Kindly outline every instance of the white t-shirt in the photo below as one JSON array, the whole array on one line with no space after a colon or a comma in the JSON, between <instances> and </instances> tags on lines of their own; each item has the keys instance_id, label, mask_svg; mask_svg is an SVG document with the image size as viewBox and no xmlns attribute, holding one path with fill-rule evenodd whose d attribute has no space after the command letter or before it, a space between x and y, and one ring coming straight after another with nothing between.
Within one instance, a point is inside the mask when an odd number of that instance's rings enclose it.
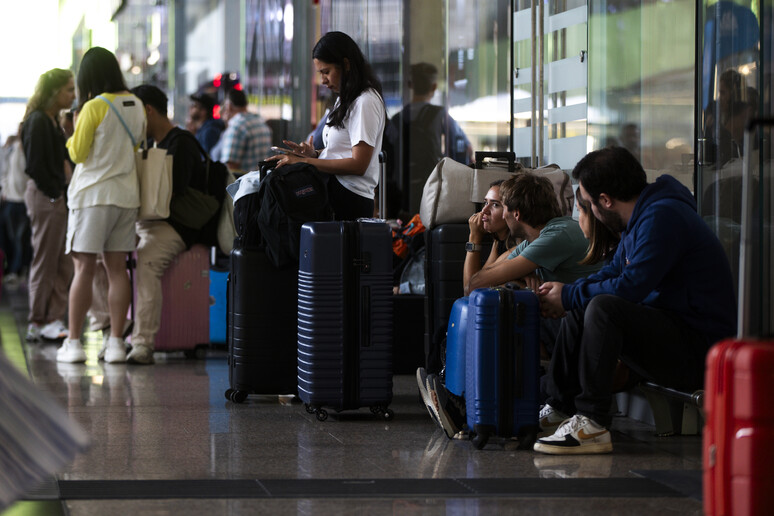
<instances>
[{"instance_id":1,"label":"white t-shirt","mask_svg":"<svg viewBox=\"0 0 774 516\"><path fill-rule=\"evenodd\" d=\"M109 105L101 99L95 98L85 103L78 117L74 133L67 143L70 156L76 165L68 191L68 208L72 210L103 205L111 205L123 208L137 208L140 204L139 187L135 165L135 151L146 131L145 111L142 101L132 94L120 94L103 93L104 97L111 101L120 113L132 134L136 143L134 148L125 128Z\"/></svg>"},{"instance_id":2,"label":"white t-shirt","mask_svg":"<svg viewBox=\"0 0 774 516\"><path fill-rule=\"evenodd\" d=\"M320 159L339 159L352 157L352 148L362 141L374 148L368 168L363 176L351 175L336 175L335 177L346 189L363 197L374 199L374 190L379 180L379 166L378 155L381 150L385 120L385 110L383 100L374 89L368 89L357 98L350 107L348 115L343 122L344 128L340 129L326 125L323 131L323 142L325 147L320 154ZM337 100L334 109L338 106L340 100Z\"/></svg>"}]
</instances>

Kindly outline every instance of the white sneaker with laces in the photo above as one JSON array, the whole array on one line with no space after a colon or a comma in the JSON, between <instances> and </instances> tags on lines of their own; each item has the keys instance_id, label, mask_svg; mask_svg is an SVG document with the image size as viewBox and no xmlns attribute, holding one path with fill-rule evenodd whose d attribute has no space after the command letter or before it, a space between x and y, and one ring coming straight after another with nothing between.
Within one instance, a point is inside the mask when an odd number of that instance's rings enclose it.
<instances>
[{"instance_id":1,"label":"white sneaker with laces","mask_svg":"<svg viewBox=\"0 0 774 516\"><path fill-rule=\"evenodd\" d=\"M538 439L534 446L534 450L543 453L555 455L582 454L599 454L612 452L612 445L609 431L584 415L576 415L562 423L553 435Z\"/></svg>"},{"instance_id":2,"label":"white sneaker with laces","mask_svg":"<svg viewBox=\"0 0 774 516\"><path fill-rule=\"evenodd\" d=\"M416 375L419 392L427 410L432 420L441 428L442 428L439 414L434 404L428 389L428 376L424 368L420 367L417 371Z\"/></svg>"},{"instance_id":3,"label":"white sneaker with laces","mask_svg":"<svg viewBox=\"0 0 774 516\"><path fill-rule=\"evenodd\" d=\"M63 321L59 320L55 320L45 325L40 331L40 335L44 338L50 340L58 340L66 338L68 334L68 330Z\"/></svg>"},{"instance_id":4,"label":"white sneaker with laces","mask_svg":"<svg viewBox=\"0 0 774 516\"><path fill-rule=\"evenodd\" d=\"M105 348L104 358L106 363L121 363L126 362L127 358L126 349L123 339L112 336L108 338Z\"/></svg>"},{"instance_id":5,"label":"white sneaker with laces","mask_svg":"<svg viewBox=\"0 0 774 516\"><path fill-rule=\"evenodd\" d=\"M539 413L539 424L541 431L549 434L555 432L558 427L566 420L570 417L555 409L548 404L544 404Z\"/></svg>"},{"instance_id":6,"label":"white sneaker with laces","mask_svg":"<svg viewBox=\"0 0 774 516\"><path fill-rule=\"evenodd\" d=\"M62 345L57 351L57 356L56 360L59 362L74 363L82 363L86 361L86 355L83 349L83 347L79 339L65 339L62 344Z\"/></svg>"}]
</instances>

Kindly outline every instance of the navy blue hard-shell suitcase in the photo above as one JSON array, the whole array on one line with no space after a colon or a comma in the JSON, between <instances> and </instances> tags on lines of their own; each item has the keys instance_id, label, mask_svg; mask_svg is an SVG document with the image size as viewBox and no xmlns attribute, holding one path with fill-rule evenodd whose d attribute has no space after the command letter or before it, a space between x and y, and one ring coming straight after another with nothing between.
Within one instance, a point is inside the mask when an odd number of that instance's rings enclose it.
<instances>
[{"instance_id":1,"label":"navy blue hard-shell suitcase","mask_svg":"<svg viewBox=\"0 0 774 516\"><path fill-rule=\"evenodd\" d=\"M389 227L382 221L363 219L352 222L317 222L304 224L301 230L298 281L298 393L308 412L316 414L318 420L324 421L328 415L325 406L338 411L368 406L375 416L390 420L394 414L388 407L392 400L392 240Z\"/></svg>"},{"instance_id":2,"label":"navy blue hard-shell suitcase","mask_svg":"<svg viewBox=\"0 0 774 516\"><path fill-rule=\"evenodd\" d=\"M498 287L474 290L469 299L466 351L466 407L467 421L475 447L482 449L492 435L507 438L518 435L520 448L531 448L538 432L539 394L539 303L534 291Z\"/></svg>"},{"instance_id":3,"label":"navy blue hard-shell suitcase","mask_svg":"<svg viewBox=\"0 0 774 516\"><path fill-rule=\"evenodd\" d=\"M449 318L446 341L446 363L445 386L447 390L458 396L464 396L466 377L466 344L468 319L469 297L458 298L454 303Z\"/></svg>"}]
</instances>

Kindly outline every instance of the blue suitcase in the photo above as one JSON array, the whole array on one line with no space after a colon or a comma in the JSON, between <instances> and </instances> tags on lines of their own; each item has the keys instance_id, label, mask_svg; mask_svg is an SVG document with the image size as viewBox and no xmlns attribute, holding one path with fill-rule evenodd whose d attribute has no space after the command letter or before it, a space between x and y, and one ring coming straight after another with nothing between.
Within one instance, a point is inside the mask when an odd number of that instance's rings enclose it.
<instances>
[{"instance_id":1,"label":"blue suitcase","mask_svg":"<svg viewBox=\"0 0 774 516\"><path fill-rule=\"evenodd\" d=\"M209 319L209 335L211 344L226 344L227 298L227 280L229 272L210 269L209 276L210 281L209 292L210 296Z\"/></svg>"},{"instance_id":2,"label":"blue suitcase","mask_svg":"<svg viewBox=\"0 0 774 516\"><path fill-rule=\"evenodd\" d=\"M469 301L466 349L466 410L468 427L473 433L473 442L477 449L483 448L491 435L507 438L518 435L520 448L531 448L538 432L539 394L539 303L536 295L530 290L513 290L509 286L474 290Z\"/></svg>"},{"instance_id":3,"label":"blue suitcase","mask_svg":"<svg viewBox=\"0 0 774 516\"><path fill-rule=\"evenodd\" d=\"M445 386L447 390L458 396L464 396L465 390L466 364L466 346L468 317L469 297L458 298L454 303L449 318L446 340L446 363Z\"/></svg>"},{"instance_id":4,"label":"blue suitcase","mask_svg":"<svg viewBox=\"0 0 774 516\"><path fill-rule=\"evenodd\" d=\"M381 221L362 219L354 222L317 222L304 224L301 229L298 281L298 393L309 413L315 413L318 420L324 421L328 416L325 406L337 411L369 407L375 416L391 420L394 414L388 407L392 399L392 240L389 227Z\"/></svg>"}]
</instances>

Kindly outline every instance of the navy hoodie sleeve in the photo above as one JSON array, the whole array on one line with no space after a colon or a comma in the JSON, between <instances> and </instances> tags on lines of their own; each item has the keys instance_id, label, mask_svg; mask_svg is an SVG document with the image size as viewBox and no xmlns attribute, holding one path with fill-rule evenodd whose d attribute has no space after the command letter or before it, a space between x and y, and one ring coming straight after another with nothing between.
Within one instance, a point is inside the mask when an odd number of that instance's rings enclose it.
<instances>
[{"instance_id":1,"label":"navy hoodie sleeve","mask_svg":"<svg viewBox=\"0 0 774 516\"><path fill-rule=\"evenodd\" d=\"M678 229L683 227L675 222L679 217L679 213L666 203L655 203L639 217L635 227L625 233L611 264L603 268L598 274L564 287L562 294L563 305L567 309L583 307L596 295L611 294L635 303L643 302L674 267L677 260L684 255L682 248L685 240L681 238Z\"/></svg>"}]
</instances>

